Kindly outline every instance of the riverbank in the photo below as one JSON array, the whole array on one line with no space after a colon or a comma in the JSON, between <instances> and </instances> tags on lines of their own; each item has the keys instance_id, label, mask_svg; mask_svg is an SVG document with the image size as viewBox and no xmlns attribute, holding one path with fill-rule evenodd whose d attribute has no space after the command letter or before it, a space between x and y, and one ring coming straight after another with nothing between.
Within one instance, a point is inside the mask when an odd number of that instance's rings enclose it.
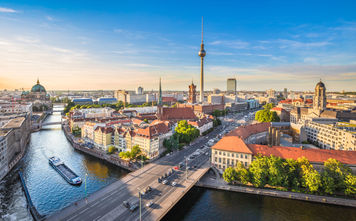
<instances>
[{"instance_id":1,"label":"riverbank","mask_svg":"<svg viewBox=\"0 0 356 221\"><path fill-rule=\"evenodd\" d=\"M197 182L196 186L201 187L220 190L236 192L246 193L267 196L282 198L312 202L319 203L335 205L341 206L352 207L356 208L356 200L339 198L327 196L321 196L309 194L292 192L286 191L282 191L270 189L264 189L252 187L245 186L241 186L229 185L225 183L225 181L217 176L212 177L211 175L207 174L201 180Z\"/></svg>"},{"instance_id":2,"label":"riverbank","mask_svg":"<svg viewBox=\"0 0 356 221\"><path fill-rule=\"evenodd\" d=\"M130 163L126 161L121 160L118 156L114 155L109 155L104 151L103 151L96 149L90 149L84 146L80 143L75 140L76 138L70 133L69 128L66 124L62 124L62 128L66 138L71 144L73 148L77 150L85 153L103 160L132 172L133 171L137 170L139 168L135 168L135 165Z\"/></svg>"}]
</instances>

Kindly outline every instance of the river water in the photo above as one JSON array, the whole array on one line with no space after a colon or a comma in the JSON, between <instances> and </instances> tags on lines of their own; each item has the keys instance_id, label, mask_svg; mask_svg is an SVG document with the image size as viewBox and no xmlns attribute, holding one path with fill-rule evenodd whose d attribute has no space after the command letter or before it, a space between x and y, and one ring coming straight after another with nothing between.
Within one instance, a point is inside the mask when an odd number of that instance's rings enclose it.
<instances>
[{"instance_id":1,"label":"river water","mask_svg":"<svg viewBox=\"0 0 356 221\"><path fill-rule=\"evenodd\" d=\"M75 201L84 198L86 194L84 182L80 187L69 185L48 163L48 157L55 155L59 157L82 178L87 174L87 194L92 193L115 181L128 173L126 171L97 159L74 150L66 139L59 125L51 125L49 130L43 130L32 134L27 154L14 170L0 183L0 220L10 221L15 220L33 220L26 208L26 201L16 172L21 169L34 204L39 212L43 215L47 215L61 209ZM301 220L356 220L356 209L318 204L292 200L212 190L194 187L167 215L163 220L184 220L188 221L205 220ZM55 113L47 118L45 122L55 122L60 120L60 115Z\"/></svg>"},{"instance_id":2,"label":"river water","mask_svg":"<svg viewBox=\"0 0 356 221\"><path fill-rule=\"evenodd\" d=\"M125 175L127 171L77 151L72 148L61 129L60 125L46 126L48 130L43 130L31 134L31 140L29 144L27 154L17 166L0 184L0 220L32 220L31 216L26 208L26 202L17 173L18 170L22 170L30 194L33 202L40 214L47 215L52 213L67 206L73 202L83 198L88 194L92 193L104 187ZM85 187L84 183L80 186L73 186L67 183L48 163L48 158L52 156L58 156L75 172L84 180L87 173L87 192L85 192ZM45 122L59 122L61 117L59 113L55 113L47 118Z\"/></svg>"}]
</instances>

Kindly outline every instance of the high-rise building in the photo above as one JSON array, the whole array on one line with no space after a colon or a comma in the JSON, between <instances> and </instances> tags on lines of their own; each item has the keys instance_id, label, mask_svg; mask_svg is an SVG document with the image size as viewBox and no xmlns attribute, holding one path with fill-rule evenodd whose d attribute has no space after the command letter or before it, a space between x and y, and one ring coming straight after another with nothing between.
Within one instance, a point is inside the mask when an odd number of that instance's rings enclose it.
<instances>
[{"instance_id":1,"label":"high-rise building","mask_svg":"<svg viewBox=\"0 0 356 221\"><path fill-rule=\"evenodd\" d=\"M196 85L194 85L193 80L190 86L189 84L189 89L188 102L193 104L196 103Z\"/></svg>"},{"instance_id":2,"label":"high-rise building","mask_svg":"<svg viewBox=\"0 0 356 221\"><path fill-rule=\"evenodd\" d=\"M227 81L227 93L234 94L236 94L237 84L236 78L228 78Z\"/></svg>"},{"instance_id":3,"label":"high-rise building","mask_svg":"<svg viewBox=\"0 0 356 221\"><path fill-rule=\"evenodd\" d=\"M267 90L266 92L268 96L269 97L274 98L275 96L275 90L271 89Z\"/></svg>"},{"instance_id":4,"label":"high-rise building","mask_svg":"<svg viewBox=\"0 0 356 221\"><path fill-rule=\"evenodd\" d=\"M201 48L199 52L199 55L201 59L201 67L200 84L200 102L203 103L204 101L204 73L203 69L204 63L204 58L206 54L206 51L204 50L203 35L203 17L202 19L202 33Z\"/></svg>"},{"instance_id":5,"label":"high-rise building","mask_svg":"<svg viewBox=\"0 0 356 221\"><path fill-rule=\"evenodd\" d=\"M144 90L140 85L136 90L136 94L141 95L143 94Z\"/></svg>"},{"instance_id":6,"label":"high-rise building","mask_svg":"<svg viewBox=\"0 0 356 221\"><path fill-rule=\"evenodd\" d=\"M326 88L323 82L320 81L316 86L315 89L315 93L313 103L313 108L315 112L319 112L319 113L325 109L326 109L326 103L327 105L326 98Z\"/></svg>"},{"instance_id":7,"label":"high-rise building","mask_svg":"<svg viewBox=\"0 0 356 221\"><path fill-rule=\"evenodd\" d=\"M283 96L286 100L288 97L288 93L287 88L284 88L283 95Z\"/></svg>"}]
</instances>

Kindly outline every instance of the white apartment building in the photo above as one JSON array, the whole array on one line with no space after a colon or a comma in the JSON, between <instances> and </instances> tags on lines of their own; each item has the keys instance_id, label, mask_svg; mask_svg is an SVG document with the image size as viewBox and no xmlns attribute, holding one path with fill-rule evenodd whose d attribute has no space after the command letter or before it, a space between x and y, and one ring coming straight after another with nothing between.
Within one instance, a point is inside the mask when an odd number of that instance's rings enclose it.
<instances>
[{"instance_id":1,"label":"white apartment building","mask_svg":"<svg viewBox=\"0 0 356 221\"><path fill-rule=\"evenodd\" d=\"M323 149L348 150L356 151L356 130L352 130L356 128L356 125L352 126L354 125L346 123L339 124L341 123L323 123L312 121L305 123L305 127L306 135L308 140L314 143L318 143ZM349 125L349 130L346 129L347 125Z\"/></svg>"},{"instance_id":2,"label":"white apartment building","mask_svg":"<svg viewBox=\"0 0 356 221\"><path fill-rule=\"evenodd\" d=\"M5 137L0 135L0 180L4 178L8 171L8 166L7 149L7 145Z\"/></svg>"}]
</instances>

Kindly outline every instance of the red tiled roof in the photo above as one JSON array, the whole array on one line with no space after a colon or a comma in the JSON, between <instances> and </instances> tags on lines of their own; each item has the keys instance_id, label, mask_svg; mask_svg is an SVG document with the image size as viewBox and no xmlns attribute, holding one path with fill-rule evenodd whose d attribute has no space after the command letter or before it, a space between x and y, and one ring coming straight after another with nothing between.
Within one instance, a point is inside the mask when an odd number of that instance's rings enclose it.
<instances>
[{"instance_id":1,"label":"red tiled roof","mask_svg":"<svg viewBox=\"0 0 356 221\"><path fill-rule=\"evenodd\" d=\"M235 136L240 137L243 139L245 139L250 136L254 134L260 133L266 131L267 131L271 124L272 123L266 122L262 123L260 123L247 125L245 126L241 126L232 131L225 136Z\"/></svg>"},{"instance_id":2,"label":"red tiled roof","mask_svg":"<svg viewBox=\"0 0 356 221\"><path fill-rule=\"evenodd\" d=\"M259 153L265 156L269 156L272 155L280 157L286 159L297 159L304 156L312 163L322 163L331 158L335 159L345 164L356 165L356 151L333 150L315 149L303 149L295 147L285 147L277 146L269 147L265 145L252 144L248 144L248 146L255 156Z\"/></svg>"},{"instance_id":3,"label":"red tiled roof","mask_svg":"<svg viewBox=\"0 0 356 221\"><path fill-rule=\"evenodd\" d=\"M178 100L176 98L172 97L162 97L162 102L175 102Z\"/></svg>"},{"instance_id":4,"label":"red tiled roof","mask_svg":"<svg viewBox=\"0 0 356 221\"><path fill-rule=\"evenodd\" d=\"M159 136L160 134L164 134L169 132L170 130L168 126L165 123L161 122L163 123L159 123L152 125L151 125L143 129L144 128L139 128L135 131L136 135L143 136L148 137L146 138L151 138L155 136Z\"/></svg>"},{"instance_id":5,"label":"red tiled roof","mask_svg":"<svg viewBox=\"0 0 356 221\"><path fill-rule=\"evenodd\" d=\"M290 99L284 99L286 100L282 100L278 103L292 103L292 100Z\"/></svg>"},{"instance_id":6,"label":"red tiled roof","mask_svg":"<svg viewBox=\"0 0 356 221\"><path fill-rule=\"evenodd\" d=\"M283 108L279 107L274 107L270 110L275 111L280 111L285 110Z\"/></svg>"},{"instance_id":7,"label":"red tiled roof","mask_svg":"<svg viewBox=\"0 0 356 221\"><path fill-rule=\"evenodd\" d=\"M143 121L139 119L135 118L134 118L131 120L133 124L140 125Z\"/></svg>"},{"instance_id":8,"label":"red tiled roof","mask_svg":"<svg viewBox=\"0 0 356 221\"><path fill-rule=\"evenodd\" d=\"M177 108L161 108L163 109L162 118L164 120L181 120L196 119L196 115L194 113L193 109L188 107L179 107Z\"/></svg>"},{"instance_id":9,"label":"red tiled roof","mask_svg":"<svg viewBox=\"0 0 356 221\"><path fill-rule=\"evenodd\" d=\"M306 98L305 103L311 103L309 104L313 103L313 100L311 99L307 99Z\"/></svg>"},{"instance_id":10,"label":"red tiled roof","mask_svg":"<svg viewBox=\"0 0 356 221\"><path fill-rule=\"evenodd\" d=\"M103 133L107 133L105 134L109 133L112 133L113 132L113 128L109 127L103 127L99 126L94 130L97 131L101 131Z\"/></svg>"},{"instance_id":11,"label":"red tiled roof","mask_svg":"<svg viewBox=\"0 0 356 221\"><path fill-rule=\"evenodd\" d=\"M212 149L219 150L235 152L241 153L245 153L252 154L251 150L248 147L242 139L236 136L226 136L219 140L213 147L212 145Z\"/></svg>"},{"instance_id":12,"label":"red tiled roof","mask_svg":"<svg viewBox=\"0 0 356 221\"><path fill-rule=\"evenodd\" d=\"M200 127L208 123L212 122L212 119L208 118L201 118L201 119L193 121L189 120L188 119L187 123L193 126Z\"/></svg>"}]
</instances>

